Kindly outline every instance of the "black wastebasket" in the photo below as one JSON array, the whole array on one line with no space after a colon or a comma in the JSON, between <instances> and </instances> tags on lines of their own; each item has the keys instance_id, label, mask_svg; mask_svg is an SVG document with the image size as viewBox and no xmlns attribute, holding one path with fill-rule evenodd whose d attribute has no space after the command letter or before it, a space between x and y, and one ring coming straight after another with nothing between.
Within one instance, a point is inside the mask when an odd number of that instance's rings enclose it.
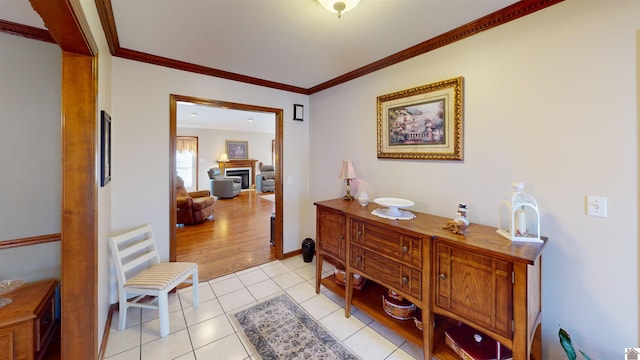
<instances>
[{"instance_id":1,"label":"black wastebasket","mask_svg":"<svg viewBox=\"0 0 640 360\"><path fill-rule=\"evenodd\" d=\"M302 241L302 251L304 262L311 262L313 258L315 251L315 242L311 238L307 238Z\"/></svg>"}]
</instances>

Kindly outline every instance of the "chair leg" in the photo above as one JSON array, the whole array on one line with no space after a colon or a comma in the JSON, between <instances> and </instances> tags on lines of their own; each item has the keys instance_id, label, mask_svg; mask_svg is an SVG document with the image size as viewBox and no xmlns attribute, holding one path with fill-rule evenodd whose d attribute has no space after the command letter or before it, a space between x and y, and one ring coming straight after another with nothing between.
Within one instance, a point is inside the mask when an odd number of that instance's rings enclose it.
<instances>
[{"instance_id":1,"label":"chair leg","mask_svg":"<svg viewBox=\"0 0 640 360\"><path fill-rule=\"evenodd\" d=\"M121 303L119 307L119 324L118 329L119 331L123 331L125 328L126 324L126 320L127 306Z\"/></svg>"},{"instance_id":2,"label":"chair leg","mask_svg":"<svg viewBox=\"0 0 640 360\"><path fill-rule=\"evenodd\" d=\"M122 332L125 328L126 324L126 318L128 306L127 302L127 298L126 295L124 296L120 296L119 303L119 317L118 330Z\"/></svg>"},{"instance_id":3,"label":"chair leg","mask_svg":"<svg viewBox=\"0 0 640 360\"><path fill-rule=\"evenodd\" d=\"M163 292L158 295L158 302L160 325L160 337L164 337L168 335L170 331L169 315L168 304L168 296L167 292Z\"/></svg>"},{"instance_id":4,"label":"chair leg","mask_svg":"<svg viewBox=\"0 0 640 360\"><path fill-rule=\"evenodd\" d=\"M193 307L198 307L199 305L199 286L198 273L197 264L193 274L192 275L192 287L193 303Z\"/></svg>"}]
</instances>

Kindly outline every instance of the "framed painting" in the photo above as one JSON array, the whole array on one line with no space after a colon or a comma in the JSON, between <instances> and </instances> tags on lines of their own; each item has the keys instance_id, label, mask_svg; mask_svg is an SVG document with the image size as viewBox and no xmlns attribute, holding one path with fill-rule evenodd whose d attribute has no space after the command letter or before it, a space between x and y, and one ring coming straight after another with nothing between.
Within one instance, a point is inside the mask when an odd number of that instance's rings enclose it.
<instances>
[{"instance_id":1,"label":"framed painting","mask_svg":"<svg viewBox=\"0 0 640 360\"><path fill-rule=\"evenodd\" d=\"M396 92L377 97L377 158L405 159L454 160L463 160L463 77L455 78Z\"/></svg>"},{"instance_id":2,"label":"framed painting","mask_svg":"<svg viewBox=\"0 0 640 360\"><path fill-rule=\"evenodd\" d=\"M103 110L101 113L101 187L103 187L110 182L111 178L111 118L109 114Z\"/></svg>"},{"instance_id":3,"label":"framed painting","mask_svg":"<svg viewBox=\"0 0 640 360\"><path fill-rule=\"evenodd\" d=\"M248 141L228 140L225 141L227 154L230 160L239 159L248 159Z\"/></svg>"}]
</instances>

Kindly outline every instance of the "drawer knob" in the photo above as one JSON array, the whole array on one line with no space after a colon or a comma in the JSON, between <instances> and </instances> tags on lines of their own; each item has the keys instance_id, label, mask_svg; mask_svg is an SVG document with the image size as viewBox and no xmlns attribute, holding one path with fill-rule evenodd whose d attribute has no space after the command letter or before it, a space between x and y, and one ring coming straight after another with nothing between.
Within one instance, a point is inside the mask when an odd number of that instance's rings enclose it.
<instances>
[{"instance_id":1,"label":"drawer knob","mask_svg":"<svg viewBox=\"0 0 640 360\"><path fill-rule=\"evenodd\" d=\"M407 246L403 246L402 248L402 252L405 253L407 253L409 249L408 248Z\"/></svg>"},{"instance_id":2,"label":"drawer knob","mask_svg":"<svg viewBox=\"0 0 640 360\"><path fill-rule=\"evenodd\" d=\"M356 259L357 262L362 262L362 256L357 256Z\"/></svg>"},{"instance_id":3,"label":"drawer knob","mask_svg":"<svg viewBox=\"0 0 640 360\"><path fill-rule=\"evenodd\" d=\"M407 284L409 281L408 277L404 276L402 278L402 282L403 284Z\"/></svg>"},{"instance_id":4,"label":"drawer knob","mask_svg":"<svg viewBox=\"0 0 640 360\"><path fill-rule=\"evenodd\" d=\"M360 229L358 232L358 236L362 236L362 232Z\"/></svg>"},{"instance_id":5,"label":"drawer knob","mask_svg":"<svg viewBox=\"0 0 640 360\"><path fill-rule=\"evenodd\" d=\"M442 280L446 280L447 276L446 274L442 273L437 276Z\"/></svg>"},{"instance_id":6,"label":"drawer knob","mask_svg":"<svg viewBox=\"0 0 640 360\"><path fill-rule=\"evenodd\" d=\"M339 239L340 237L340 240L344 240L344 235L340 235Z\"/></svg>"}]
</instances>

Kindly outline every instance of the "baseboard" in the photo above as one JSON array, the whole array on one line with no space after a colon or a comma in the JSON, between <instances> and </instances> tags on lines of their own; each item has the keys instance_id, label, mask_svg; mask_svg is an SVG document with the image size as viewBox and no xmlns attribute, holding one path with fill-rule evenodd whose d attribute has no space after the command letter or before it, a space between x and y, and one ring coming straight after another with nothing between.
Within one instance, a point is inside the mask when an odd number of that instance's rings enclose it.
<instances>
[{"instance_id":1,"label":"baseboard","mask_svg":"<svg viewBox=\"0 0 640 360\"><path fill-rule=\"evenodd\" d=\"M105 356L106 350L107 345L110 332L113 315L118 309L119 305L120 304L116 303L110 305L106 322L105 323L105 327L100 348L98 355L98 360L103 360Z\"/></svg>"},{"instance_id":2,"label":"baseboard","mask_svg":"<svg viewBox=\"0 0 640 360\"><path fill-rule=\"evenodd\" d=\"M283 254L283 259L285 259L297 256L302 254L302 250L300 249L294 251L286 253Z\"/></svg>"}]
</instances>

